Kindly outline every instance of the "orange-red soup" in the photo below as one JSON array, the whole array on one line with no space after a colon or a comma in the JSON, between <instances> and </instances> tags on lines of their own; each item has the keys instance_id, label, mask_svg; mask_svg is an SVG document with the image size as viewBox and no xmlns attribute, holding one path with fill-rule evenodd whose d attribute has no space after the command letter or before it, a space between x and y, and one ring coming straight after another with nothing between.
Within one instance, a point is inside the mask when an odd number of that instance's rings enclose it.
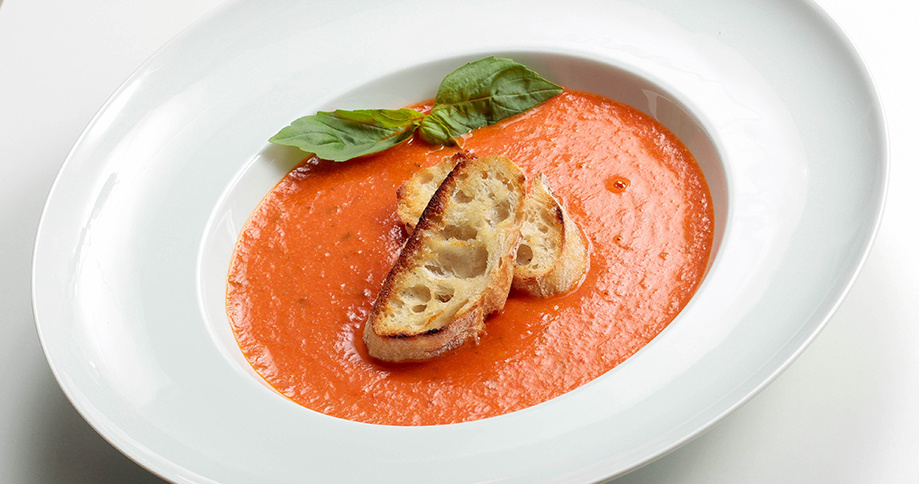
<instances>
[{"instance_id":1,"label":"orange-red soup","mask_svg":"<svg viewBox=\"0 0 919 484\"><path fill-rule=\"evenodd\" d=\"M635 109L596 95L568 91L531 110L465 136L463 147L478 155L505 154L531 176L542 171L590 242L590 268L578 290L546 300L511 292L504 311L486 320L486 332L478 344L469 343L443 357L424 363L383 364L369 358L360 336L370 307L406 236L396 216L395 190L420 167L434 164L456 150L414 140L382 153L341 163L307 159L287 175L261 202L240 236L229 273L227 300L228 314L239 345L254 369L280 393L308 408L339 418L388 425L446 424L496 416L538 404L583 385L617 366L659 334L685 306L703 277L713 243L713 208L706 182L691 154L668 130Z\"/></svg>"}]
</instances>

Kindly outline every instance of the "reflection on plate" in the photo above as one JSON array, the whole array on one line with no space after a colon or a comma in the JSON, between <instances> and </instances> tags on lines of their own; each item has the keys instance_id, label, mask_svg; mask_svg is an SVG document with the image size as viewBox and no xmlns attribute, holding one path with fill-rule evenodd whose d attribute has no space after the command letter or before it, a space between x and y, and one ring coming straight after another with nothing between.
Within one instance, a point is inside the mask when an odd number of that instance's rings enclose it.
<instances>
[{"instance_id":1,"label":"reflection on plate","mask_svg":"<svg viewBox=\"0 0 919 484\"><path fill-rule=\"evenodd\" d=\"M677 2L567 3L563 9L538 1L521 12L512 1L467 8L471 24L443 24L456 7L444 1L417 13L405 5L361 3L361 8L300 2L231 2L160 51L104 107L69 156L50 194L36 242L32 293L39 333L52 369L72 403L105 438L150 470L175 481L416 480L426 482L597 480L627 472L692 438L761 389L808 344L838 305L864 259L879 218L887 169L884 131L874 90L844 37L811 5L792 2L729 6L704 0L689 7ZM259 200L301 157L296 151L266 146L266 139L297 116L328 108L398 107L431 97L441 77L460 63L491 54L510 56L566 87L604 94L653 115L688 144L706 173L716 205L716 250L705 282L685 310L662 334L620 367L563 397L508 415L464 424L417 428L385 427L344 421L312 412L282 398L255 376L235 345L222 305L226 271L238 230Z\"/></svg>"}]
</instances>

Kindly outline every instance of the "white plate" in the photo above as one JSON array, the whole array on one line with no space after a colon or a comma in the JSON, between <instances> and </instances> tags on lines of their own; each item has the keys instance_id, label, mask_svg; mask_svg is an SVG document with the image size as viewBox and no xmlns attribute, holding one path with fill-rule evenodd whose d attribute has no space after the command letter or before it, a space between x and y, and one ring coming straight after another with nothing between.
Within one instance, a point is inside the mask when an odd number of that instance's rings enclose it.
<instances>
[{"instance_id":1,"label":"white plate","mask_svg":"<svg viewBox=\"0 0 919 484\"><path fill-rule=\"evenodd\" d=\"M878 224L887 176L885 131L875 91L853 48L820 10L805 2L628 1L518 2L500 1L468 3L242 1L230 2L155 54L105 105L73 149L51 191L36 240L33 280L34 309L40 337L53 371L75 407L110 442L151 471L171 480L237 482L369 481L373 482L588 481L622 474L688 441L752 396L790 363L823 326L846 292L863 261ZM266 146L266 139L297 116L328 108L397 107L432 96L443 75L463 62L491 54L511 56L566 86L606 94L650 112L684 139L697 156L712 186L718 227L716 253L700 291L670 327L626 363L579 389L541 405L500 417L456 425L415 428L377 426L340 420L309 411L279 396L257 378L236 349L223 309L224 278L236 234L259 199L300 157L295 151Z\"/></svg>"}]
</instances>

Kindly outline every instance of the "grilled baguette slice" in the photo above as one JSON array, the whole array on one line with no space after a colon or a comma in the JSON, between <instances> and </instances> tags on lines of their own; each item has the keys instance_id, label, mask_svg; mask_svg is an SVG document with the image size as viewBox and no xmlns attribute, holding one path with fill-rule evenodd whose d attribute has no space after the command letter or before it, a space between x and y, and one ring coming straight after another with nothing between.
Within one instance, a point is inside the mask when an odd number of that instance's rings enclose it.
<instances>
[{"instance_id":1,"label":"grilled baguette slice","mask_svg":"<svg viewBox=\"0 0 919 484\"><path fill-rule=\"evenodd\" d=\"M428 203L434 193L458 162L452 157L445 157L441 162L429 167L423 168L403 183L397 190L397 214L404 225L407 233L411 234Z\"/></svg>"},{"instance_id":2,"label":"grilled baguette slice","mask_svg":"<svg viewBox=\"0 0 919 484\"><path fill-rule=\"evenodd\" d=\"M588 268L588 246L584 236L554 195L545 175L540 173L533 182L525 206L524 218L521 228L522 238L517 250L513 287L538 297L548 297L570 291L579 284Z\"/></svg>"},{"instance_id":3,"label":"grilled baguette slice","mask_svg":"<svg viewBox=\"0 0 919 484\"><path fill-rule=\"evenodd\" d=\"M522 239L517 251L513 282L513 287L538 297L547 297L570 291L578 285L588 268L588 245L585 237L553 193L544 174L539 174L533 182L525 206L524 220L521 227ZM428 200L455 163L448 158L438 164L421 170L401 185L397 192L398 207L397 213L408 232L412 231Z\"/></svg>"},{"instance_id":4,"label":"grilled baguette slice","mask_svg":"<svg viewBox=\"0 0 919 484\"><path fill-rule=\"evenodd\" d=\"M371 356L380 360L394 362L427 360L459 346L469 339L476 339L483 330L485 316L503 309L510 289L526 193L526 177L518 167L503 156L477 157L462 153L454 156L450 162L456 165L435 191L382 286L364 328L364 340Z\"/></svg>"}]
</instances>

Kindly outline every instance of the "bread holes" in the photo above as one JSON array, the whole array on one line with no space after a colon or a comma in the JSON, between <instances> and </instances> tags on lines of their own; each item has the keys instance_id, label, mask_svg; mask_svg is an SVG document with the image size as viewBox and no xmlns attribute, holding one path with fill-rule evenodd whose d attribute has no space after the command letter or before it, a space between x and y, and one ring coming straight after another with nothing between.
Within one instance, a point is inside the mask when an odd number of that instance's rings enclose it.
<instances>
[{"instance_id":1,"label":"bread holes","mask_svg":"<svg viewBox=\"0 0 919 484\"><path fill-rule=\"evenodd\" d=\"M430 169L426 169L418 172L418 182L424 185L428 184L434 181L434 175Z\"/></svg>"},{"instance_id":2,"label":"bread holes","mask_svg":"<svg viewBox=\"0 0 919 484\"><path fill-rule=\"evenodd\" d=\"M432 226L438 226L443 224L442 216L438 213L435 213L429 217Z\"/></svg>"},{"instance_id":3,"label":"bread holes","mask_svg":"<svg viewBox=\"0 0 919 484\"><path fill-rule=\"evenodd\" d=\"M414 313L423 313L427 308L427 304L431 299L431 292L426 286L418 284L405 289L400 293L401 298L396 300L400 302L399 307L409 306L409 310Z\"/></svg>"},{"instance_id":4,"label":"bread holes","mask_svg":"<svg viewBox=\"0 0 919 484\"><path fill-rule=\"evenodd\" d=\"M423 265L431 274L443 278L451 278L470 279L484 275L487 269L489 256L488 249L482 244L476 243L462 246L454 245L445 247L437 254L435 259Z\"/></svg>"},{"instance_id":5,"label":"bread holes","mask_svg":"<svg viewBox=\"0 0 919 484\"><path fill-rule=\"evenodd\" d=\"M449 273L445 267L439 263L439 261L424 264L424 268L432 275L439 278L447 278L452 276L453 274Z\"/></svg>"},{"instance_id":6,"label":"bread holes","mask_svg":"<svg viewBox=\"0 0 919 484\"><path fill-rule=\"evenodd\" d=\"M517 266L527 266L532 262L534 255L533 249L528 245L522 242L518 247L516 261Z\"/></svg>"},{"instance_id":7,"label":"bread holes","mask_svg":"<svg viewBox=\"0 0 919 484\"><path fill-rule=\"evenodd\" d=\"M470 225L462 225L460 226L449 224L443 228L441 233L444 238L465 241L475 240L478 235L478 230L474 227Z\"/></svg>"},{"instance_id":8,"label":"bread holes","mask_svg":"<svg viewBox=\"0 0 919 484\"><path fill-rule=\"evenodd\" d=\"M453 195L453 201L464 204L470 202L475 199L463 190L457 190Z\"/></svg>"},{"instance_id":9,"label":"bread holes","mask_svg":"<svg viewBox=\"0 0 919 484\"><path fill-rule=\"evenodd\" d=\"M502 200L496 205L495 210L495 214L494 218L496 223L500 223L509 218L511 213L510 204L509 200Z\"/></svg>"},{"instance_id":10,"label":"bread holes","mask_svg":"<svg viewBox=\"0 0 919 484\"><path fill-rule=\"evenodd\" d=\"M424 303L430 301L431 297L431 292L429 288L424 285L419 284L406 288L403 293L403 297L414 301L418 301Z\"/></svg>"},{"instance_id":11,"label":"bread holes","mask_svg":"<svg viewBox=\"0 0 919 484\"><path fill-rule=\"evenodd\" d=\"M536 228L537 231L543 234L548 234L553 226L561 225L560 223L551 211L547 209L543 209L537 214L531 214L527 220L531 226Z\"/></svg>"},{"instance_id":12,"label":"bread holes","mask_svg":"<svg viewBox=\"0 0 919 484\"><path fill-rule=\"evenodd\" d=\"M435 292L434 299L441 303L446 303L453 299L454 293L454 289L451 287L442 286L444 287L438 287L437 291Z\"/></svg>"},{"instance_id":13,"label":"bread holes","mask_svg":"<svg viewBox=\"0 0 919 484\"><path fill-rule=\"evenodd\" d=\"M541 212L542 216L544 222L548 225L562 224L564 220L564 215L561 209L558 205L553 205L550 210L545 210Z\"/></svg>"}]
</instances>

